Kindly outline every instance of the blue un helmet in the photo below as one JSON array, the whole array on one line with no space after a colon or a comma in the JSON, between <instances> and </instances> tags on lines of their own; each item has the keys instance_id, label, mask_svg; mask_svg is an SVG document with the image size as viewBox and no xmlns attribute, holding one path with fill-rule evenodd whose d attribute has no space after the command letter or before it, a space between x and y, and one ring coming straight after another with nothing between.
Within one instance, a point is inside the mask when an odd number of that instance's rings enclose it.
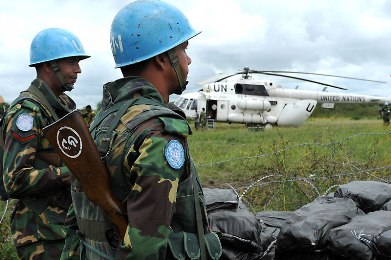
<instances>
[{"instance_id":1,"label":"blue un helmet","mask_svg":"<svg viewBox=\"0 0 391 260\"><path fill-rule=\"evenodd\" d=\"M160 54L167 52L174 70L176 71L179 83L183 91L186 84L181 74L177 57L174 51L170 51L175 47L185 42L200 33L193 29L185 15L179 9L172 5L159 0L138 0L123 7L117 14L112 22L110 39L112 52L117 68L119 68L146 60Z\"/></svg>"},{"instance_id":2,"label":"blue un helmet","mask_svg":"<svg viewBox=\"0 0 391 260\"><path fill-rule=\"evenodd\" d=\"M48 28L38 33L34 38L31 44L30 53L30 68L40 63L51 61L63 58L72 57L80 57L80 59L85 59L91 57L86 54L82 45L78 38L72 33L66 30L58 28Z\"/></svg>"},{"instance_id":3,"label":"blue un helmet","mask_svg":"<svg viewBox=\"0 0 391 260\"><path fill-rule=\"evenodd\" d=\"M72 33L66 30L59 28L48 28L38 33L34 38L31 44L30 53L30 67L34 67L38 64L45 62L49 62L52 69L56 74L61 83L64 90L69 91L73 90L73 85L66 82L63 75L58 66L56 60L64 58L77 57L82 60L91 57L86 54L82 45L78 38Z\"/></svg>"}]
</instances>

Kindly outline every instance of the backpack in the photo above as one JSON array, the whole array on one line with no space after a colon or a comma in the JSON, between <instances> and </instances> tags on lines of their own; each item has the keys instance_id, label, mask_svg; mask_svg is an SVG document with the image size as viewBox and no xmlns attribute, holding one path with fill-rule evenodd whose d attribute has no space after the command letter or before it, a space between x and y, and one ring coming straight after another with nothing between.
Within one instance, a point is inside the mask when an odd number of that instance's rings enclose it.
<instances>
[{"instance_id":1,"label":"backpack","mask_svg":"<svg viewBox=\"0 0 391 260\"><path fill-rule=\"evenodd\" d=\"M127 111L130 106L134 105L145 104L152 105L153 108L145 111L138 115L133 118L127 125L128 130L133 133L140 124L150 119L163 116L168 116L170 117L184 119L184 118L173 111L167 108L163 107L159 103L154 100L148 99L143 97L141 98L131 99L127 101L117 103L105 111L100 111L93 121L89 129L92 135L96 137L96 129L99 124L102 123L100 127L99 134L101 137L94 141L99 151L105 158L110 151L110 146L116 133L114 131L118 124L121 118Z\"/></svg>"}]
</instances>

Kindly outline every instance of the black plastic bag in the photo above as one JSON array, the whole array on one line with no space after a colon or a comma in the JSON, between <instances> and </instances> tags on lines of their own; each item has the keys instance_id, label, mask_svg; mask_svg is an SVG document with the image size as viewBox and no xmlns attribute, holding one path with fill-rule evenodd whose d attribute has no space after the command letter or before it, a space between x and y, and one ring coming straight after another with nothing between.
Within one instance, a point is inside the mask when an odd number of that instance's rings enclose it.
<instances>
[{"instance_id":1,"label":"black plastic bag","mask_svg":"<svg viewBox=\"0 0 391 260\"><path fill-rule=\"evenodd\" d=\"M386 230L388 231L383 232L374 239L374 242L376 250L377 255L381 256L382 257L386 257L389 259L391 259L391 230Z\"/></svg>"},{"instance_id":2,"label":"black plastic bag","mask_svg":"<svg viewBox=\"0 0 391 260\"><path fill-rule=\"evenodd\" d=\"M357 203L358 207L366 213L378 210L387 202L391 200L391 185L382 182L374 181L355 181L342 185L336 190L334 196L337 197L347 197L353 199Z\"/></svg>"},{"instance_id":3,"label":"black plastic bag","mask_svg":"<svg viewBox=\"0 0 391 260\"><path fill-rule=\"evenodd\" d=\"M261 224L261 231L260 235L261 245L264 251L268 250L271 243L276 240L282 226L286 223L286 219L293 215L295 213L292 211L263 211L255 214L255 216Z\"/></svg>"},{"instance_id":4,"label":"black plastic bag","mask_svg":"<svg viewBox=\"0 0 391 260\"><path fill-rule=\"evenodd\" d=\"M222 259L236 259L240 260L257 259L262 255L262 249L259 236L260 230L260 224L253 213L251 213L245 205L241 202L236 194L232 190L216 189L204 189L205 198L209 222L211 229L218 234L223 248L223 252Z\"/></svg>"},{"instance_id":5,"label":"black plastic bag","mask_svg":"<svg viewBox=\"0 0 391 260\"><path fill-rule=\"evenodd\" d=\"M325 238L330 229L346 224L354 217L363 213L351 199L345 198L319 197L314 201L306 205L295 211L293 215L286 220L286 224L283 225L277 238L276 250L276 254L286 254L287 251L313 252L326 249L326 242Z\"/></svg>"},{"instance_id":6,"label":"black plastic bag","mask_svg":"<svg viewBox=\"0 0 391 260\"><path fill-rule=\"evenodd\" d=\"M391 211L376 211L363 215L354 217L350 222L344 225L334 228L329 232L328 237L329 244L328 249L336 254L353 259L358 259L369 260L374 259L379 253L379 245L375 244L376 239L379 239L379 235L385 231L391 229ZM380 248L391 247L391 245L384 237L380 243ZM390 249L384 251L389 253Z\"/></svg>"},{"instance_id":7,"label":"black plastic bag","mask_svg":"<svg viewBox=\"0 0 391 260\"><path fill-rule=\"evenodd\" d=\"M220 209L233 209L237 208L239 202L239 198L238 196L234 191L230 189L210 188L204 188L203 190L205 197L205 202L206 208L208 212L213 210Z\"/></svg>"},{"instance_id":8,"label":"black plastic bag","mask_svg":"<svg viewBox=\"0 0 391 260\"><path fill-rule=\"evenodd\" d=\"M388 201L388 202L384 204L381 208L382 210L391 211L391 201Z\"/></svg>"}]
</instances>

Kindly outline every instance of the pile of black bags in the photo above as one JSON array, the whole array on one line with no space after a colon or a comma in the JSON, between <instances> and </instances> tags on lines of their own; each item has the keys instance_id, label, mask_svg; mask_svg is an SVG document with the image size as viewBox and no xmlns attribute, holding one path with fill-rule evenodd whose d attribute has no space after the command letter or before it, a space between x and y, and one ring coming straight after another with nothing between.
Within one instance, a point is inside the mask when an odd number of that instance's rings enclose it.
<instances>
[{"instance_id":1,"label":"pile of black bags","mask_svg":"<svg viewBox=\"0 0 391 260\"><path fill-rule=\"evenodd\" d=\"M382 182L370 181L355 181L340 186L332 195L321 197L295 211L290 212L282 211L265 211L252 214L232 189L204 189L209 220L212 229L219 235L223 248L222 259L244 259L283 260L288 259L315 260L319 259L324 260L381 260L391 259L391 185Z\"/></svg>"}]
</instances>

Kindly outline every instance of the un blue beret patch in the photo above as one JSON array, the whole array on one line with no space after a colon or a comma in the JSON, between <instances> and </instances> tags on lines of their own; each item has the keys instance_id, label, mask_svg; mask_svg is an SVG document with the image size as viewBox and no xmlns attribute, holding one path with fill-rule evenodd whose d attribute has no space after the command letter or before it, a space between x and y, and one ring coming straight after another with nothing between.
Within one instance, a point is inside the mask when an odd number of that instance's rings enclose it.
<instances>
[{"instance_id":1,"label":"un blue beret patch","mask_svg":"<svg viewBox=\"0 0 391 260\"><path fill-rule=\"evenodd\" d=\"M185 160L184 153L184 149L180 142L176 140L172 140L166 145L165 150L165 157L168 163L172 168L176 169L180 169L184 164Z\"/></svg>"}]
</instances>

